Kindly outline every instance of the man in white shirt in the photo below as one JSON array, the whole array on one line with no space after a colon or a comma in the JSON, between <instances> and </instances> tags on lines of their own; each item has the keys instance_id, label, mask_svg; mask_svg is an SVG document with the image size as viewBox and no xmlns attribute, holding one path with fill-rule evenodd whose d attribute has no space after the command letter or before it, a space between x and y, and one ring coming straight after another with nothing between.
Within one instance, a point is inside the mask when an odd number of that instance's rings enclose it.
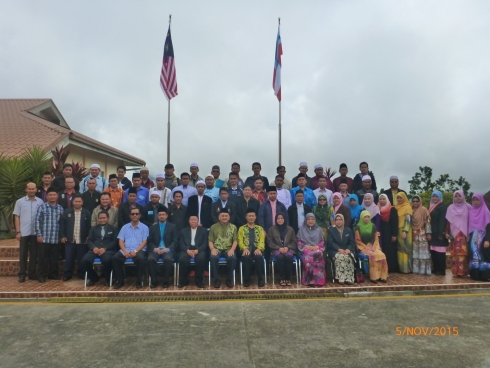
<instances>
[{"instance_id":1,"label":"man in white shirt","mask_svg":"<svg viewBox=\"0 0 490 368\"><path fill-rule=\"evenodd\" d=\"M157 174L156 177L156 187L150 189L149 193L149 197L150 196L152 192L157 191L160 193L160 198L159 202L167 207L168 207L172 199L172 193L170 189L165 186L166 182L164 174Z\"/></svg>"},{"instance_id":2,"label":"man in white shirt","mask_svg":"<svg viewBox=\"0 0 490 368\"><path fill-rule=\"evenodd\" d=\"M282 175L276 175L275 180L276 187L277 191L277 200L285 205L286 209L288 209L291 204L291 198L290 193L288 189L283 187L284 185L284 176Z\"/></svg>"},{"instance_id":3,"label":"man in white shirt","mask_svg":"<svg viewBox=\"0 0 490 368\"><path fill-rule=\"evenodd\" d=\"M318 178L318 180L319 188L318 188L313 191L318 203L318 198L320 194L322 194L326 196L328 205L332 206L332 195L333 195L332 191L326 188L327 182L326 177L322 176Z\"/></svg>"}]
</instances>

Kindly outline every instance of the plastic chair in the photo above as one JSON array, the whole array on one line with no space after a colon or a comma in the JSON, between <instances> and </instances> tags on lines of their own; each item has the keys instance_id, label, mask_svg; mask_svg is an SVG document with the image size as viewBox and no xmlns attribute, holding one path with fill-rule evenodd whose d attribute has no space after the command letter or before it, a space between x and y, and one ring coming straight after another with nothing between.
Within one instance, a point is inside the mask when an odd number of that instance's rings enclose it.
<instances>
[{"instance_id":1,"label":"plastic chair","mask_svg":"<svg viewBox=\"0 0 490 368\"><path fill-rule=\"evenodd\" d=\"M100 266L101 265L101 261L100 258L96 258L93 263L94 267L96 265ZM84 287L87 287L88 273L87 271L85 274L85 278ZM110 288L112 285L112 278L113 272L111 269L110 280Z\"/></svg>"},{"instance_id":2,"label":"plastic chair","mask_svg":"<svg viewBox=\"0 0 490 368\"><path fill-rule=\"evenodd\" d=\"M299 265L299 262L296 256L297 255L293 255L293 263L295 267L297 284L299 284L299 273L298 269ZM272 283L275 284L275 278L274 265L276 261L276 258L272 256L271 255L271 259L272 277Z\"/></svg>"},{"instance_id":3,"label":"plastic chair","mask_svg":"<svg viewBox=\"0 0 490 368\"><path fill-rule=\"evenodd\" d=\"M208 262L209 280L209 285L211 285L211 278L212 280L211 273L211 261ZM222 257L220 258L219 259L219 266L226 265L227 265L226 258ZM233 273L233 285L236 285L236 273L234 268Z\"/></svg>"},{"instance_id":4,"label":"plastic chair","mask_svg":"<svg viewBox=\"0 0 490 368\"><path fill-rule=\"evenodd\" d=\"M267 283L267 267L266 260L264 256L262 256L264 264L264 281L266 285ZM241 284L242 286L243 284L243 259L241 259L240 264L240 274L241 280L240 278Z\"/></svg>"}]
</instances>

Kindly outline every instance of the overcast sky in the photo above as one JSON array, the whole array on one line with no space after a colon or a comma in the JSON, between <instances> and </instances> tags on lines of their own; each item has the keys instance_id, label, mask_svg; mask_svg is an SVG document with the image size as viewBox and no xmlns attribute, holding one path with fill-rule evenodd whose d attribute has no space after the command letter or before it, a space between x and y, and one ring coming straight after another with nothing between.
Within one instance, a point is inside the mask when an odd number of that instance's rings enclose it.
<instances>
[{"instance_id":1,"label":"overcast sky","mask_svg":"<svg viewBox=\"0 0 490 368\"><path fill-rule=\"evenodd\" d=\"M456 178L462 175L472 184L472 190L485 192L489 189L490 85L490 1L246 1L46 1L1 0L0 25L0 98L52 98L72 129L146 160L152 175L163 171L166 159L167 102L158 84L168 17L172 13L172 30L179 94L171 102L172 145L171 160L178 172L187 171L191 162L198 161L204 177L215 163L221 165L222 177L227 174L233 161L242 164L242 176L251 175L251 162L261 161L264 175L272 176L278 163L278 102L272 91L272 81L277 21L280 15L283 47L282 92L283 160L290 179L295 175L300 161L307 161L313 175L313 166L318 163L337 169L341 162L347 163L352 177L358 172L358 163L367 160L381 187L387 188L390 174L398 174L403 188L408 189L408 181L420 166L432 166L436 177L445 172Z\"/></svg>"}]
</instances>

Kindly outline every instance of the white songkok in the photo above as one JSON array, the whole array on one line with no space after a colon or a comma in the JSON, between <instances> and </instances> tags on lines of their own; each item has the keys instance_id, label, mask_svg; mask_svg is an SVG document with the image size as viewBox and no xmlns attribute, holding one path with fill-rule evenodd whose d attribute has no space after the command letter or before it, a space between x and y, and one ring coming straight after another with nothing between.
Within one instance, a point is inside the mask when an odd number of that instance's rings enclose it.
<instances>
[{"instance_id":1,"label":"white songkok","mask_svg":"<svg viewBox=\"0 0 490 368\"><path fill-rule=\"evenodd\" d=\"M316 164L314 167L315 170L320 168L323 169L323 168L322 164Z\"/></svg>"},{"instance_id":2,"label":"white songkok","mask_svg":"<svg viewBox=\"0 0 490 368\"><path fill-rule=\"evenodd\" d=\"M165 175L160 173L156 175L156 179L161 178L165 179Z\"/></svg>"},{"instance_id":3,"label":"white songkok","mask_svg":"<svg viewBox=\"0 0 490 368\"><path fill-rule=\"evenodd\" d=\"M100 165L98 164L92 164L90 168L96 168L100 170Z\"/></svg>"},{"instance_id":4,"label":"white songkok","mask_svg":"<svg viewBox=\"0 0 490 368\"><path fill-rule=\"evenodd\" d=\"M200 184L204 185L205 186L206 185L204 180L199 180L196 182L196 186Z\"/></svg>"},{"instance_id":5,"label":"white songkok","mask_svg":"<svg viewBox=\"0 0 490 368\"><path fill-rule=\"evenodd\" d=\"M190 167L198 167L200 166L196 163L194 162L190 164Z\"/></svg>"},{"instance_id":6,"label":"white songkok","mask_svg":"<svg viewBox=\"0 0 490 368\"><path fill-rule=\"evenodd\" d=\"M300 162L299 167L307 166L306 167L309 165L305 162Z\"/></svg>"},{"instance_id":7,"label":"white songkok","mask_svg":"<svg viewBox=\"0 0 490 368\"><path fill-rule=\"evenodd\" d=\"M368 180L372 180L372 179L369 175L365 175L362 177L362 181Z\"/></svg>"},{"instance_id":8,"label":"white songkok","mask_svg":"<svg viewBox=\"0 0 490 368\"><path fill-rule=\"evenodd\" d=\"M150 198L152 194L153 195L158 195L156 196L161 197L160 191L158 190L152 190L150 193Z\"/></svg>"},{"instance_id":9,"label":"white songkok","mask_svg":"<svg viewBox=\"0 0 490 368\"><path fill-rule=\"evenodd\" d=\"M398 177L395 175L394 175L390 177L390 180L398 180Z\"/></svg>"}]
</instances>

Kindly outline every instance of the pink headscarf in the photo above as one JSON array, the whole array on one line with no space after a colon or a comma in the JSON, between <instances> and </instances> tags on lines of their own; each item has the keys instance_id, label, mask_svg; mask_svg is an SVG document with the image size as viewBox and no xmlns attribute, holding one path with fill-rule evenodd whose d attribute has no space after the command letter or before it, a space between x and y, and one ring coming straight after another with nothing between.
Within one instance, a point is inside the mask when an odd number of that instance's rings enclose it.
<instances>
[{"instance_id":1,"label":"pink headscarf","mask_svg":"<svg viewBox=\"0 0 490 368\"><path fill-rule=\"evenodd\" d=\"M363 204L362 205L366 211L367 210L370 214L372 220L377 214L380 214L380 208L374 202L374 197L372 193L367 193L364 195L364 199L367 198L370 198L371 200L371 205L368 206L364 204L364 200L363 199Z\"/></svg>"},{"instance_id":2,"label":"pink headscarf","mask_svg":"<svg viewBox=\"0 0 490 368\"><path fill-rule=\"evenodd\" d=\"M490 223L490 212L486 206L483 196L477 193L473 195L473 198L477 198L480 202L480 206L476 207L473 205L469 211L469 218L468 233L472 233L474 231L482 230L483 232L486 228L486 225Z\"/></svg>"},{"instance_id":3,"label":"pink headscarf","mask_svg":"<svg viewBox=\"0 0 490 368\"><path fill-rule=\"evenodd\" d=\"M446 218L450 224L451 235L456 236L460 231L466 236L468 236L468 216L471 205L466 202L465 196L463 190L456 190L453 195L453 203L447 208ZM456 194L460 194L463 199L462 203L456 203L455 198Z\"/></svg>"},{"instance_id":4,"label":"pink headscarf","mask_svg":"<svg viewBox=\"0 0 490 368\"><path fill-rule=\"evenodd\" d=\"M333 201L333 198L338 197L340 199L340 203L339 205L334 207L335 212L336 214L338 210L342 204L342 196L340 192L335 192L334 194L333 192L332 199Z\"/></svg>"}]
</instances>

